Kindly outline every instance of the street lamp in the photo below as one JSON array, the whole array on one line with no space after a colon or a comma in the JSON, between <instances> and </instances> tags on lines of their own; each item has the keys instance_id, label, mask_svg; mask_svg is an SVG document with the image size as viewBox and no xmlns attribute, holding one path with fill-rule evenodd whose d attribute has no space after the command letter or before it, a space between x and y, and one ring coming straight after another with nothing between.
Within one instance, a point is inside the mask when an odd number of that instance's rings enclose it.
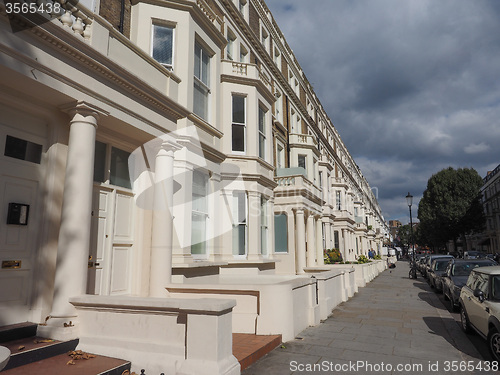
<instances>
[{"instance_id":1,"label":"street lamp","mask_svg":"<svg viewBox=\"0 0 500 375\"><path fill-rule=\"evenodd\" d=\"M408 195L406 196L407 204L409 208L410 218L410 241L412 245L413 252L412 254L413 266L415 266L415 250L413 240L412 218L411 206L412 206L413 197L408 191Z\"/></svg>"}]
</instances>

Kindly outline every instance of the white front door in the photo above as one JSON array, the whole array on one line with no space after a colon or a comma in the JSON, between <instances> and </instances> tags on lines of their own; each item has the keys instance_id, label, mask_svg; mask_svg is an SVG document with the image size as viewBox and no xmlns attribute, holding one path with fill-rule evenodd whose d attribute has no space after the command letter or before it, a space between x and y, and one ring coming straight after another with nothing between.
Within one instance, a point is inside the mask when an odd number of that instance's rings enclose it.
<instances>
[{"instance_id":1,"label":"white front door","mask_svg":"<svg viewBox=\"0 0 500 375\"><path fill-rule=\"evenodd\" d=\"M112 187L94 186L91 232L91 240L89 252L89 268L87 293L103 295L120 294L129 294L131 290L131 261L133 246L133 229L134 207L133 195L129 192L120 190Z\"/></svg>"},{"instance_id":2,"label":"white front door","mask_svg":"<svg viewBox=\"0 0 500 375\"><path fill-rule=\"evenodd\" d=\"M43 175L43 166L42 161L45 138L16 127L7 126L0 123L0 275L0 326L22 322L30 320L30 314L36 254L39 234L41 212L40 181ZM1 121L8 119L8 111L4 111Z\"/></svg>"}]
</instances>

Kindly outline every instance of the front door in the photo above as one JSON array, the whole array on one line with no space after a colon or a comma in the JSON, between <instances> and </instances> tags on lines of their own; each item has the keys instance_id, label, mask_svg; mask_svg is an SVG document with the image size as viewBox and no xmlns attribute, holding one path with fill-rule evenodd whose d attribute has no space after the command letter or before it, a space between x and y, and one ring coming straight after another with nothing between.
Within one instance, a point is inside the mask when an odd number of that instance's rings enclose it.
<instances>
[{"instance_id":1,"label":"front door","mask_svg":"<svg viewBox=\"0 0 500 375\"><path fill-rule=\"evenodd\" d=\"M0 123L0 281L0 326L10 324L22 322L30 320L30 314L36 254L39 238L39 233L42 202L40 195L43 172L43 151L45 140L43 136L31 133L30 130L36 131L36 128L22 129L23 123L18 127L10 127ZM6 121L9 117L9 112L5 110L0 121Z\"/></svg>"},{"instance_id":2,"label":"front door","mask_svg":"<svg viewBox=\"0 0 500 375\"><path fill-rule=\"evenodd\" d=\"M88 294L108 295L115 294L129 294L131 290L131 261L133 246L133 213L134 203L132 194L112 187L94 186L91 232L91 240L89 252L88 280L87 289Z\"/></svg>"}]
</instances>

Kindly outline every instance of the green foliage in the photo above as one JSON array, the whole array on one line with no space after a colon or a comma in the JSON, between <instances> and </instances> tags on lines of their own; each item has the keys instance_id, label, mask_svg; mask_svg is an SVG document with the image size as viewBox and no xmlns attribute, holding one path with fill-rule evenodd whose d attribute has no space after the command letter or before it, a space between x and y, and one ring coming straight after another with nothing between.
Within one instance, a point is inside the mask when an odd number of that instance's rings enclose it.
<instances>
[{"instance_id":1,"label":"green foliage","mask_svg":"<svg viewBox=\"0 0 500 375\"><path fill-rule=\"evenodd\" d=\"M428 181L427 187L419 204L418 211L418 217L420 221L420 237L430 245L441 246L449 240L456 240L459 236L474 232L479 232L484 228L485 220L480 198L480 189L483 183L482 179L474 169L463 168L456 170L450 167L433 175Z\"/></svg>"},{"instance_id":2,"label":"green foliage","mask_svg":"<svg viewBox=\"0 0 500 375\"><path fill-rule=\"evenodd\" d=\"M357 262L358 264L362 264L372 262L364 255L360 255L359 257L358 255Z\"/></svg>"},{"instance_id":3,"label":"green foliage","mask_svg":"<svg viewBox=\"0 0 500 375\"><path fill-rule=\"evenodd\" d=\"M379 254L375 254L377 255L374 255L373 259L376 260L381 260L382 259L380 255Z\"/></svg>"},{"instance_id":4,"label":"green foliage","mask_svg":"<svg viewBox=\"0 0 500 375\"><path fill-rule=\"evenodd\" d=\"M340 262L343 262L342 255L339 249L332 249L328 250L328 249L324 251L324 263L327 264L332 264Z\"/></svg>"}]
</instances>

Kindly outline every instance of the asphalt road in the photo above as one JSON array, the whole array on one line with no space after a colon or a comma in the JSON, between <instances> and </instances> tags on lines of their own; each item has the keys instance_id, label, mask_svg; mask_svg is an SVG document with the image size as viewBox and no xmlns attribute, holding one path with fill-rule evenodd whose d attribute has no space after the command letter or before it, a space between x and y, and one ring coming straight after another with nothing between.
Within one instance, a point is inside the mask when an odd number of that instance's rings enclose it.
<instances>
[{"instance_id":1,"label":"asphalt road","mask_svg":"<svg viewBox=\"0 0 500 375\"><path fill-rule=\"evenodd\" d=\"M481 355L485 361L493 361L493 359L489 352L488 346L485 340L482 339L479 335L475 333L466 334L469 339L476 349ZM432 288L445 308L449 311L451 315L460 327L460 315L459 311L452 311L449 301L445 301L444 297L442 292L438 292L433 288ZM422 282L426 282L430 289L428 280L423 277L418 272L417 280Z\"/></svg>"}]
</instances>

